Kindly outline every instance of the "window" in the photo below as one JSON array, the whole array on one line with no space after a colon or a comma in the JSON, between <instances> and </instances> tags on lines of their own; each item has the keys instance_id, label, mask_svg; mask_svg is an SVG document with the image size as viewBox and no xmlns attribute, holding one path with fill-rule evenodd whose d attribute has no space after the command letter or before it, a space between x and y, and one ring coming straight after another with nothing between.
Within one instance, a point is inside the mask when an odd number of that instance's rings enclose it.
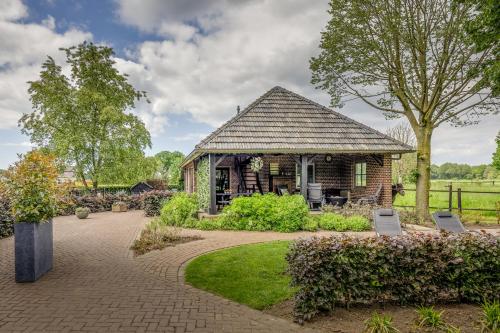
<instances>
[{"instance_id":1,"label":"window","mask_svg":"<svg viewBox=\"0 0 500 333\"><path fill-rule=\"evenodd\" d=\"M366 186L366 162L360 162L355 164L355 186Z\"/></svg>"},{"instance_id":2,"label":"window","mask_svg":"<svg viewBox=\"0 0 500 333\"><path fill-rule=\"evenodd\" d=\"M270 165L270 175L279 175L280 173L279 167L279 163L277 163L271 162Z\"/></svg>"},{"instance_id":3,"label":"window","mask_svg":"<svg viewBox=\"0 0 500 333\"><path fill-rule=\"evenodd\" d=\"M228 168L217 168L216 171L216 192L221 193L225 191L230 189L230 169Z\"/></svg>"},{"instance_id":4,"label":"window","mask_svg":"<svg viewBox=\"0 0 500 333\"><path fill-rule=\"evenodd\" d=\"M308 178L307 182L310 183L314 183L315 181L315 167L314 163L308 163ZM296 188L299 189L300 189L301 179L301 165L297 164L296 165Z\"/></svg>"}]
</instances>

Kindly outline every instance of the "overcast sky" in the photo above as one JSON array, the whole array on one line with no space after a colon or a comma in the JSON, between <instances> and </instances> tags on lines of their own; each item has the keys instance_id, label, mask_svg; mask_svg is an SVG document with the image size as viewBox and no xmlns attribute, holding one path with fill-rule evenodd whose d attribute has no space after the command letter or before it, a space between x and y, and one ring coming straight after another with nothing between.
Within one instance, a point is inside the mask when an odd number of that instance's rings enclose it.
<instances>
[{"instance_id":1,"label":"overcast sky","mask_svg":"<svg viewBox=\"0 0 500 333\"><path fill-rule=\"evenodd\" d=\"M327 0L148 0L85 1L57 0L23 1L18 0L0 0L0 168L4 168L16 159L16 154L30 150L29 138L20 134L17 121L22 114L31 110L26 81L37 79L41 64L49 54L62 64L63 57L58 48L71 46L86 40L109 45L115 49L119 71L129 74L133 86L149 93L151 104L140 104L135 111L145 122L153 137L153 148L146 153L152 154L162 150L179 150L187 154L198 141L235 114L237 105L245 106L274 86L279 85L325 105L329 105L329 96L310 85L309 57L317 54L320 34L328 19ZM436 130L433 139L433 162L438 164L448 161L474 164L490 163L495 146L494 138L500 127L500 115L485 118L479 125L462 128L444 126ZM377 111L359 102L353 102L338 111L383 132L398 121L389 122Z\"/></svg>"}]
</instances>

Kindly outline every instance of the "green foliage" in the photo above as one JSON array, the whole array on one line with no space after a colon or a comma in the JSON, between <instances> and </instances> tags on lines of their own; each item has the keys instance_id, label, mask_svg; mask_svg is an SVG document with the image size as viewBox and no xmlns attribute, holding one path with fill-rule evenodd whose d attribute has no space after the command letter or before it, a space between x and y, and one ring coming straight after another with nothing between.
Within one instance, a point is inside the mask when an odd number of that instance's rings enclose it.
<instances>
[{"instance_id":1,"label":"green foliage","mask_svg":"<svg viewBox=\"0 0 500 333\"><path fill-rule=\"evenodd\" d=\"M230 205L225 206L220 218L223 226L231 229L264 231L267 230L274 230L284 232L293 232L301 229L308 214L308 207L303 197L299 195L292 195L278 196L273 193L269 193L264 195L255 194L250 197L241 196L233 199Z\"/></svg>"},{"instance_id":2,"label":"green foliage","mask_svg":"<svg viewBox=\"0 0 500 333\"><path fill-rule=\"evenodd\" d=\"M499 170L500 172L500 132L499 132L496 137L496 142L497 146L496 150L493 155L492 166L496 168L496 170Z\"/></svg>"},{"instance_id":3,"label":"green foliage","mask_svg":"<svg viewBox=\"0 0 500 333\"><path fill-rule=\"evenodd\" d=\"M102 171L100 177L100 182L108 184L126 184L130 187L141 181L155 178L159 165L159 161L154 157L146 157L142 151L140 152L129 152L128 158L123 160L117 160L114 164L105 166Z\"/></svg>"},{"instance_id":4,"label":"green foliage","mask_svg":"<svg viewBox=\"0 0 500 333\"><path fill-rule=\"evenodd\" d=\"M169 151L163 151L156 154L155 157L160 163L160 169L161 177L168 182L169 186L175 186L179 187L181 180L181 168L180 166L185 157L183 153L176 151L171 152Z\"/></svg>"},{"instance_id":5,"label":"green foliage","mask_svg":"<svg viewBox=\"0 0 500 333\"><path fill-rule=\"evenodd\" d=\"M160 218L163 223L170 226L189 227L193 225L196 220L196 216L198 209L198 203L197 199L195 195L191 195L184 192L180 192L173 195L164 205L161 210Z\"/></svg>"},{"instance_id":6,"label":"green foliage","mask_svg":"<svg viewBox=\"0 0 500 333\"><path fill-rule=\"evenodd\" d=\"M498 177L500 173L496 171L493 167L485 164L481 165L473 165L453 163L444 163L441 165L431 165L431 175L432 179L443 179L447 180L452 179L494 179Z\"/></svg>"},{"instance_id":7,"label":"green foliage","mask_svg":"<svg viewBox=\"0 0 500 333\"><path fill-rule=\"evenodd\" d=\"M371 230L371 225L368 219L362 216L355 215L348 217L344 217L343 215L327 212L322 214L319 218L319 225L321 229L328 230L343 232L344 231L360 231Z\"/></svg>"},{"instance_id":8,"label":"green foliage","mask_svg":"<svg viewBox=\"0 0 500 333\"><path fill-rule=\"evenodd\" d=\"M289 298L293 295L293 289L289 287L290 277L284 273L286 269L285 255L288 250L289 242L275 242L245 245L222 250L206 254L196 258L188 264L185 274L186 282L198 288L203 289L257 309L263 309Z\"/></svg>"},{"instance_id":9,"label":"green foliage","mask_svg":"<svg viewBox=\"0 0 500 333\"><path fill-rule=\"evenodd\" d=\"M295 297L295 315L298 320L308 320L323 310L330 310L338 304L397 302L403 304L434 304L439 301L453 301L480 302L484 299L493 300L500 294L500 240L494 236L486 233L479 234L465 233L463 234L415 235L375 238L340 237L300 239L293 244L287 258L293 285L299 287Z\"/></svg>"},{"instance_id":10,"label":"green foliage","mask_svg":"<svg viewBox=\"0 0 500 333\"><path fill-rule=\"evenodd\" d=\"M419 327L428 327L436 329L440 329L445 327L446 325L442 318L443 311L439 312L435 310L433 306L425 307L427 306L419 306L417 312L419 317L418 322Z\"/></svg>"},{"instance_id":11,"label":"green foliage","mask_svg":"<svg viewBox=\"0 0 500 333\"><path fill-rule=\"evenodd\" d=\"M198 162L196 174L196 187L198 200L199 204L199 208L204 210L208 209L209 205L210 194L209 177L209 161L207 157L204 157Z\"/></svg>"},{"instance_id":12,"label":"green foliage","mask_svg":"<svg viewBox=\"0 0 500 333\"><path fill-rule=\"evenodd\" d=\"M0 239L6 237L13 235L14 231L14 221L11 210L10 201L5 194L0 193Z\"/></svg>"},{"instance_id":13,"label":"green foliage","mask_svg":"<svg viewBox=\"0 0 500 333\"><path fill-rule=\"evenodd\" d=\"M55 164L55 158L50 155L43 154L39 151L33 150L25 155L7 171L5 183L6 189L6 193L10 200L13 217L16 222L22 222L35 223L46 222L56 215L57 209L57 203L56 199L57 191L57 186L56 181L58 173Z\"/></svg>"},{"instance_id":14,"label":"green foliage","mask_svg":"<svg viewBox=\"0 0 500 333\"><path fill-rule=\"evenodd\" d=\"M62 49L66 55L66 61L72 71L69 77L64 74L61 66L56 64L54 59L50 57L43 63L39 80L29 82L29 92L34 112L23 115L19 122L23 133L29 135L33 143L47 148L69 165L74 165L78 178L85 183L85 178L90 177L95 188L102 179L104 171L120 166L121 172L125 170L126 161L143 157L143 149L151 144L150 135L143 123L138 117L128 111L134 108L136 100L145 97L145 93L134 89L128 82L126 75L119 73L115 67L114 54L112 49L106 46L98 46L91 43L84 43L74 47Z\"/></svg>"},{"instance_id":15,"label":"green foliage","mask_svg":"<svg viewBox=\"0 0 500 333\"><path fill-rule=\"evenodd\" d=\"M489 333L500 333L500 302L497 300L491 301L493 302L485 301L482 305L482 310L483 310L481 322L482 326L481 332L484 333L488 332Z\"/></svg>"},{"instance_id":16,"label":"green foliage","mask_svg":"<svg viewBox=\"0 0 500 333\"><path fill-rule=\"evenodd\" d=\"M307 217L302 227L303 230L313 232L318 230L319 228L319 218L316 216L310 216L308 217Z\"/></svg>"},{"instance_id":17,"label":"green foliage","mask_svg":"<svg viewBox=\"0 0 500 333\"><path fill-rule=\"evenodd\" d=\"M384 315L374 312L370 318L365 321L365 333L396 333L400 331L394 327L392 323L392 317Z\"/></svg>"}]
</instances>

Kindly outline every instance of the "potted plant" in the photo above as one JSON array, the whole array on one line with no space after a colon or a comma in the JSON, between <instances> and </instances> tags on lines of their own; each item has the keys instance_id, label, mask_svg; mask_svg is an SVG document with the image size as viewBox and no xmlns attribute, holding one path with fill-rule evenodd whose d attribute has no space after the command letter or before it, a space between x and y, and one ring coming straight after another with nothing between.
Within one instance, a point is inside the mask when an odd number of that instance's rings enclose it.
<instances>
[{"instance_id":1,"label":"potted plant","mask_svg":"<svg viewBox=\"0 0 500 333\"><path fill-rule=\"evenodd\" d=\"M113 203L112 207L112 211L115 212L126 212L127 210L127 204L125 202L121 201L116 201L118 202Z\"/></svg>"},{"instance_id":2,"label":"potted plant","mask_svg":"<svg viewBox=\"0 0 500 333\"><path fill-rule=\"evenodd\" d=\"M90 209L86 207L77 207L75 211L76 216L80 219L86 219L88 216L90 212Z\"/></svg>"},{"instance_id":3,"label":"potted plant","mask_svg":"<svg viewBox=\"0 0 500 333\"><path fill-rule=\"evenodd\" d=\"M56 213L56 201L57 187L56 180L58 175L54 157L35 150L25 155L6 172L6 189L11 201L11 207L14 219L15 249L15 274L16 282L33 282L52 269L53 263L53 230L52 219Z\"/></svg>"}]
</instances>

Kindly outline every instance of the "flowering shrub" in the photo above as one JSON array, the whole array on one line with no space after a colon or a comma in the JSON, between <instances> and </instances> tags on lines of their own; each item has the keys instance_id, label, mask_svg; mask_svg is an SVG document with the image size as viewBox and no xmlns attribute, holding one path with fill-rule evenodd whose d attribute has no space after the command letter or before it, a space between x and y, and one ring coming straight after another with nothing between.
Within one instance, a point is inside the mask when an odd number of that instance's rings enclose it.
<instances>
[{"instance_id":1,"label":"flowering shrub","mask_svg":"<svg viewBox=\"0 0 500 333\"><path fill-rule=\"evenodd\" d=\"M301 229L306 220L309 211L306 203L304 199L301 195L292 195L278 196L272 193L269 193L264 195L256 194L250 197L238 197L233 199L230 205L226 206L221 214L220 221L222 228L227 229L250 230L264 231L265 230L274 230L284 232L293 232Z\"/></svg>"},{"instance_id":2,"label":"flowering shrub","mask_svg":"<svg viewBox=\"0 0 500 333\"><path fill-rule=\"evenodd\" d=\"M287 258L293 285L299 287L295 296L295 316L298 321L308 320L323 310L332 310L334 306L340 304L397 302L403 304L432 304L438 301L455 301L478 302L495 299L500 293L500 240L492 235L486 234L462 233L464 234L421 234L392 237L367 238L341 237L301 239L293 244Z\"/></svg>"},{"instance_id":3,"label":"flowering shrub","mask_svg":"<svg viewBox=\"0 0 500 333\"><path fill-rule=\"evenodd\" d=\"M57 186L56 181L58 173L55 164L55 157L34 150L25 155L21 159L8 169L5 182L7 195L11 202L11 207L14 221L19 222L38 223L47 221L56 215L57 208L56 203L56 198Z\"/></svg>"}]
</instances>

